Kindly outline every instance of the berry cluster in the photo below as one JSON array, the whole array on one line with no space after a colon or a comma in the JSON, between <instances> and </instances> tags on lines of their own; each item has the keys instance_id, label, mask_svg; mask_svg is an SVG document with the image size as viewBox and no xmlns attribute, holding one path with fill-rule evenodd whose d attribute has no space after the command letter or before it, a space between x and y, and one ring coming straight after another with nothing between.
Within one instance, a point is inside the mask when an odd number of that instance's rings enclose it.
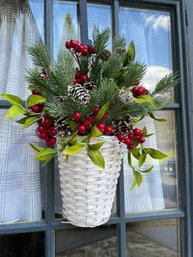
<instances>
[{"instance_id":1,"label":"berry cluster","mask_svg":"<svg viewBox=\"0 0 193 257\"><path fill-rule=\"evenodd\" d=\"M146 95L150 92L142 86L138 87L136 86L132 88L132 92L135 97L142 96L142 95Z\"/></svg>"},{"instance_id":2,"label":"berry cluster","mask_svg":"<svg viewBox=\"0 0 193 257\"><path fill-rule=\"evenodd\" d=\"M57 131L53 126L54 125L52 120L46 115L38 121L39 125L36 131L38 135L41 139L45 140L45 141L48 146L52 146L56 143L56 139Z\"/></svg>"},{"instance_id":3,"label":"berry cluster","mask_svg":"<svg viewBox=\"0 0 193 257\"><path fill-rule=\"evenodd\" d=\"M95 117L100 110L100 108L98 107L94 107L92 111L92 113L88 118L83 121L81 121L82 116L81 115L79 112L75 112L73 115L74 120L78 122L79 122L78 127L78 132L81 134L85 134L92 125L95 119ZM101 122L97 124L97 128L99 129L102 134L106 134L111 135L113 132L113 128L112 130L111 126L106 126L102 123L104 122ZM101 120L103 121L107 119L107 114L104 114Z\"/></svg>"},{"instance_id":4,"label":"berry cluster","mask_svg":"<svg viewBox=\"0 0 193 257\"><path fill-rule=\"evenodd\" d=\"M126 144L128 149L131 150L135 149L134 148L134 143L136 142L142 144L145 142L144 135L144 134L143 130L139 129L140 128L135 128L132 133L130 133L126 136L122 133L117 134L117 137L119 141L124 143Z\"/></svg>"},{"instance_id":5,"label":"berry cluster","mask_svg":"<svg viewBox=\"0 0 193 257\"><path fill-rule=\"evenodd\" d=\"M73 82L74 86L76 84L84 84L88 79L87 75L82 71L80 69L76 68L76 74L74 80L73 78Z\"/></svg>"},{"instance_id":6,"label":"berry cluster","mask_svg":"<svg viewBox=\"0 0 193 257\"><path fill-rule=\"evenodd\" d=\"M74 40L69 40L71 41L66 41L65 45L67 49L73 50L76 53L78 53L82 55L83 56L85 56L95 54L96 50L95 51L95 47L86 45L84 44L80 44L78 41Z\"/></svg>"}]
</instances>

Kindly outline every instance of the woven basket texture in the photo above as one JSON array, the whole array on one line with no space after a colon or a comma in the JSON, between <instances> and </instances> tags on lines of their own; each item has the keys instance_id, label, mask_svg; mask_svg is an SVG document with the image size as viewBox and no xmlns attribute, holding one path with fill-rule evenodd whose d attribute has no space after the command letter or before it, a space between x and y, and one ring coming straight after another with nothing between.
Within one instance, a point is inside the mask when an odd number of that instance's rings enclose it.
<instances>
[{"instance_id":1,"label":"woven basket texture","mask_svg":"<svg viewBox=\"0 0 193 257\"><path fill-rule=\"evenodd\" d=\"M102 141L106 141L100 150L105 160L105 169L103 170L94 164L87 155L86 150L84 150L79 154L71 156L67 163L65 155L59 155L59 164L60 182L63 206L63 215L71 224L82 227L95 227L107 222L111 214L111 211L115 196L118 179L120 173L121 155L121 146L115 136L101 136L100 138L92 139L91 143Z\"/></svg>"}]
</instances>

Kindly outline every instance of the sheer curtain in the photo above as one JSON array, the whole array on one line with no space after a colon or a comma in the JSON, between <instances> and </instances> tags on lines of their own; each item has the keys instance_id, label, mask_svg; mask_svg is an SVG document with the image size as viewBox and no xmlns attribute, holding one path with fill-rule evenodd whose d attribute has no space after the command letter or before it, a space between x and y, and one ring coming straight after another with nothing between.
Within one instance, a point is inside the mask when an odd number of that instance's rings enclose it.
<instances>
[{"instance_id":1,"label":"sheer curtain","mask_svg":"<svg viewBox=\"0 0 193 257\"><path fill-rule=\"evenodd\" d=\"M39 164L34 157L35 153L28 145L29 142L37 144L37 138L33 128L22 130L21 126L11 121L4 118L6 110L0 110L0 193L0 222L27 221L37 220L41 219L41 206L40 189ZM23 0L8 0L0 2L0 58L1 62L0 69L0 93L5 93L16 94L25 100L29 93L25 79L26 69L31 68L32 64L31 60L25 49L25 45L31 45L40 40L40 36L34 19L27 1Z\"/></svg>"},{"instance_id":2,"label":"sheer curtain","mask_svg":"<svg viewBox=\"0 0 193 257\"><path fill-rule=\"evenodd\" d=\"M135 45L137 54L136 59L148 65L147 73L143 83L148 90L152 90L158 80L171 71L167 67L170 63L170 56L168 52L162 54L166 60L162 63L160 54L156 52L156 44L155 40L157 31L155 26L159 26L158 19L162 16L161 13L154 12L137 9L121 8L120 34L125 34L128 41L133 40ZM162 185L159 161L153 160L149 161L150 165L154 165L153 172L143 175L143 182L140 187L136 187L134 190L129 190L133 182L133 175L127 164L127 158L125 153L124 157L125 193L125 204L126 212L136 212L145 211L160 210L165 208L165 204ZM141 127L146 126L148 133L153 133L155 134L146 140L147 147L157 148L156 132L154 122L151 118L147 118L137 126ZM169 41L165 40L168 44L165 49L170 49ZM159 20L161 22L169 21L169 19L165 20ZM170 17L165 14L166 19ZM165 25L169 27L169 23Z\"/></svg>"}]
</instances>

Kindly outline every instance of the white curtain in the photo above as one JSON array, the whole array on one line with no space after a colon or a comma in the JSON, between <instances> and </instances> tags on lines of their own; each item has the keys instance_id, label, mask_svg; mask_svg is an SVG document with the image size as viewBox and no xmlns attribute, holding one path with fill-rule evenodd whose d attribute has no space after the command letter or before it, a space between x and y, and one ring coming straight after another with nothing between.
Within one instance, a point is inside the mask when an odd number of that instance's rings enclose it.
<instances>
[{"instance_id":1,"label":"white curtain","mask_svg":"<svg viewBox=\"0 0 193 257\"><path fill-rule=\"evenodd\" d=\"M24 221L41 220L41 214L40 180L39 163L34 159L35 154L28 144L29 142L37 144L39 139L36 137L34 128L31 128L23 130L20 125L4 118L6 110L0 110L0 223L19 221ZM0 0L0 58L1 62L0 69L0 93L7 93L19 95L22 99L26 99L30 92L27 88L28 85L25 80L26 70L32 67L32 62L29 55L26 51L25 46L34 44L41 39L34 19L27 1L18 0L14 1L10 0Z\"/></svg>"}]
</instances>

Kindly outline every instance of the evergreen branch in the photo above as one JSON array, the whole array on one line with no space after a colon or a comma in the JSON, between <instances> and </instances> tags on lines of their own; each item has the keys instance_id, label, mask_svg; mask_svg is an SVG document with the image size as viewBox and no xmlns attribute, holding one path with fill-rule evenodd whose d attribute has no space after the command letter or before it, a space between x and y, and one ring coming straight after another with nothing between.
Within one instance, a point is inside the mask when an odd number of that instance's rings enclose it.
<instances>
[{"instance_id":1,"label":"evergreen branch","mask_svg":"<svg viewBox=\"0 0 193 257\"><path fill-rule=\"evenodd\" d=\"M128 113L133 117L137 117L135 118L148 115L148 113L152 111L152 105L149 103L145 103L141 104L137 103L130 103L126 106L128 106Z\"/></svg>"},{"instance_id":2,"label":"evergreen branch","mask_svg":"<svg viewBox=\"0 0 193 257\"><path fill-rule=\"evenodd\" d=\"M152 95L163 93L167 92L167 91L176 86L179 82L180 81L178 73L171 73L167 75L158 82L156 86L154 92L153 90Z\"/></svg>"},{"instance_id":3,"label":"evergreen branch","mask_svg":"<svg viewBox=\"0 0 193 257\"><path fill-rule=\"evenodd\" d=\"M33 46L27 46L27 50L29 54L30 54L34 64L38 66L40 66L46 68L50 68L51 64L51 58L48 52L48 50L45 44L41 43L39 43Z\"/></svg>"},{"instance_id":4,"label":"evergreen branch","mask_svg":"<svg viewBox=\"0 0 193 257\"><path fill-rule=\"evenodd\" d=\"M108 43L109 40L111 35L111 31L110 28L107 28L105 29L101 32L98 30L96 26L94 26L92 35L93 39L93 45L94 45L96 49L96 53L99 53L100 52L107 47Z\"/></svg>"},{"instance_id":5,"label":"evergreen branch","mask_svg":"<svg viewBox=\"0 0 193 257\"><path fill-rule=\"evenodd\" d=\"M111 57L108 61L103 63L103 77L112 78L113 80L116 76L118 72L119 71L122 64L122 60L123 58L114 53L112 53Z\"/></svg>"},{"instance_id":6,"label":"evergreen branch","mask_svg":"<svg viewBox=\"0 0 193 257\"><path fill-rule=\"evenodd\" d=\"M124 36L124 35L117 38L114 38L112 42L113 50L113 51L117 48L119 47L124 48L126 47L126 38Z\"/></svg>"}]
</instances>

